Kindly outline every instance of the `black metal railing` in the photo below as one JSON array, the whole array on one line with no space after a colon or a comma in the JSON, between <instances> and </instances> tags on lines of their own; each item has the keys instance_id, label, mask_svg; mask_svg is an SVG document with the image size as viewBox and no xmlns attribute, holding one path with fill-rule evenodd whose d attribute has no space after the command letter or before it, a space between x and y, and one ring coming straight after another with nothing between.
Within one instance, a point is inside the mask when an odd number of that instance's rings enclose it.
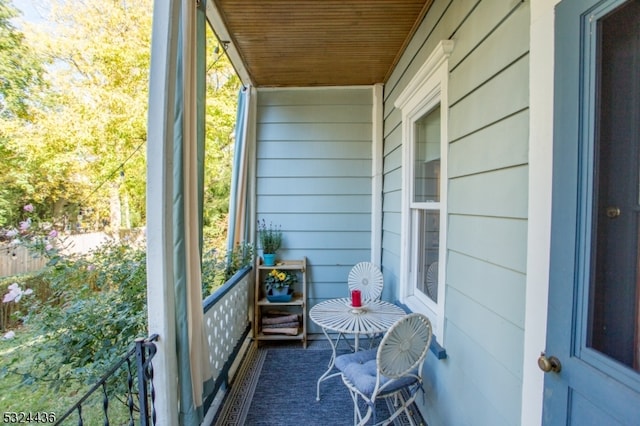
<instances>
[{"instance_id":1,"label":"black metal railing","mask_svg":"<svg viewBox=\"0 0 640 426\"><path fill-rule=\"evenodd\" d=\"M110 425L109 412L111 399L116 398L125 403L128 410L128 425L133 426L137 424L144 426L148 426L156 423L156 416L154 407L155 391L153 384L153 367L151 362L157 350L154 342L158 340L158 334L149 337L137 339L133 348L129 350L127 354L114 364L104 376L62 416L57 419L56 425L60 425L63 421L72 417L75 413L78 419L77 424L82 426L86 420L82 410L91 398L101 391L102 395L101 413L102 423L106 426ZM114 378L119 378L124 374L125 379L124 392L125 402L109 391L108 384L113 382ZM134 381L137 381L137 387L134 386ZM135 418L139 417L138 423ZM94 423L95 419L90 420Z\"/></svg>"}]
</instances>

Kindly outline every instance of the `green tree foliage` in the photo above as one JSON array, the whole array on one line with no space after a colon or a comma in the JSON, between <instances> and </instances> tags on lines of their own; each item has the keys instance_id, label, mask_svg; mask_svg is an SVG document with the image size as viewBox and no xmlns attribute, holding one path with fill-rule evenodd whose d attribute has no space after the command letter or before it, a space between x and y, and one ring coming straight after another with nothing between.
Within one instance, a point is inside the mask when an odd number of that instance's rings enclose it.
<instances>
[{"instance_id":1,"label":"green tree foliage","mask_svg":"<svg viewBox=\"0 0 640 426\"><path fill-rule=\"evenodd\" d=\"M70 165L65 175L53 180L52 185L43 184L34 191L50 203L65 198L66 203L84 211L86 217L91 216L91 228L113 219L111 211L115 200L117 209L121 200L128 198L135 209L133 227L144 224L145 167L145 152L152 7L152 0L131 0L120 2L58 0L52 3L48 19L55 24L45 27L31 27L34 45L53 62L48 75L51 89L47 94L48 107L38 119L38 133L28 136L37 153L48 148L55 151L56 165L59 159L67 159L76 166L74 170ZM37 167L55 177L59 171L44 161L36 161Z\"/></svg>"},{"instance_id":2,"label":"green tree foliage","mask_svg":"<svg viewBox=\"0 0 640 426\"><path fill-rule=\"evenodd\" d=\"M223 285L236 273L247 266L252 265L255 257L255 247L251 244L245 242L237 244L229 253L215 248L211 249L204 253L202 261L202 294L204 299L214 292Z\"/></svg>"},{"instance_id":3,"label":"green tree foliage","mask_svg":"<svg viewBox=\"0 0 640 426\"><path fill-rule=\"evenodd\" d=\"M29 93L40 86L43 69L39 60L24 41L24 34L16 28L11 20L20 14L13 6L9 0L0 0L0 118L11 118L15 117L24 119L29 117Z\"/></svg>"},{"instance_id":4,"label":"green tree foliage","mask_svg":"<svg viewBox=\"0 0 640 426\"><path fill-rule=\"evenodd\" d=\"M47 67L46 79L47 85L37 92L24 93L22 99L28 100L31 108L28 122L15 118L2 123L3 153L0 164L9 173L1 178L8 185L1 185L5 190L0 196L0 225L11 225L21 218L15 212L28 202L33 204L41 217L49 220L56 219L61 227L76 220L79 213L91 216L95 226L110 217L111 200L125 193L135 200L144 199L144 144L146 140L146 111L152 1L105 2L94 0L78 1L60 0L51 3L47 25L23 24L25 41ZM25 70L40 69L16 55L17 63L6 72L19 76ZM124 165L131 168L125 179L120 178ZM144 212L139 210L134 217L144 220ZM133 205L145 205L142 201Z\"/></svg>"},{"instance_id":5,"label":"green tree foliage","mask_svg":"<svg viewBox=\"0 0 640 426\"><path fill-rule=\"evenodd\" d=\"M117 221L114 212L122 213L122 227L145 225L146 160L145 155L152 6L153 0L128 0L124 2L105 2L101 0L49 0L42 9L47 21L36 26L24 23L18 37L33 55L28 60L15 56L21 62L9 71L45 68L44 85L26 92L22 98L30 107L29 121L15 117L0 123L0 165L6 173L0 176L0 226L15 226L22 217L21 206L32 203L40 218L68 228L82 214L84 228L101 228L103 224ZM205 225L208 235L213 236L215 246L222 247L226 229L237 95L240 83L211 30L207 34L207 70L205 192ZM6 0L0 0L1 5L8 4Z\"/></svg>"},{"instance_id":6,"label":"green tree foliage","mask_svg":"<svg viewBox=\"0 0 640 426\"><path fill-rule=\"evenodd\" d=\"M224 241L226 237L228 206L235 138L235 123L238 92L241 87L239 79L230 65L224 53L224 44L220 46L210 30L207 33L208 54L207 67L206 125L205 198L204 224L207 229L205 234L217 242L212 245L219 248L225 247Z\"/></svg>"},{"instance_id":7,"label":"green tree foliage","mask_svg":"<svg viewBox=\"0 0 640 426\"><path fill-rule=\"evenodd\" d=\"M16 223L20 218L20 207L26 203L30 189L28 174L23 168L26 159L22 152L16 152L12 143L13 135L32 125L35 98L43 86L43 66L35 51L27 44L24 34L13 24L19 13L8 0L0 0L0 168L4 171L0 176L0 226L10 223Z\"/></svg>"}]
</instances>

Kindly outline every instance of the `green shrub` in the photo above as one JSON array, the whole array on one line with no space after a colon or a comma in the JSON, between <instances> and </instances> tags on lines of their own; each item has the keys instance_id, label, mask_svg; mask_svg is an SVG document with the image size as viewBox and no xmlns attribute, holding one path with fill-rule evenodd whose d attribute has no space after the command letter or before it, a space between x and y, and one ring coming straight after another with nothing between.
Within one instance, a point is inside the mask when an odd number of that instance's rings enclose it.
<instances>
[{"instance_id":1,"label":"green shrub","mask_svg":"<svg viewBox=\"0 0 640 426\"><path fill-rule=\"evenodd\" d=\"M236 245L232 251L226 254L222 253L216 249L211 249L204 253L202 264L202 283L203 299L220 287L238 271L246 266L251 265L254 259L255 253L255 249L252 244L243 242Z\"/></svg>"},{"instance_id":2,"label":"green shrub","mask_svg":"<svg viewBox=\"0 0 640 426\"><path fill-rule=\"evenodd\" d=\"M132 245L126 241L108 243L86 255L66 256L41 244L34 247L50 259L45 270L23 282L37 283L31 296L20 301L23 320L38 337L29 350L31 361L25 364L18 354L3 369L4 374L15 373L22 375L24 383L48 381L56 387L95 382L116 361L129 349L136 338L147 336L146 287L146 253L143 248ZM238 244L230 254L222 255L216 251L209 251L203 260L203 298L221 285L240 269L254 261L254 247L249 244Z\"/></svg>"},{"instance_id":3,"label":"green shrub","mask_svg":"<svg viewBox=\"0 0 640 426\"><path fill-rule=\"evenodd\" d=\"M48 282L50 296L45 300L33 299L29 307L29 313L25 318L29 325L41 338L32 346L33 362L28 371L15 371L26 376L34 375L33 379L50 380L59 387L71 381L92 382L101 376L112 363L125 353L135 339L146 335L146 259L144 250L122 243L111 242L85 256L65 257L57 255L51 258L50 265L39 277Z\"/></svg>"}]
</instances>

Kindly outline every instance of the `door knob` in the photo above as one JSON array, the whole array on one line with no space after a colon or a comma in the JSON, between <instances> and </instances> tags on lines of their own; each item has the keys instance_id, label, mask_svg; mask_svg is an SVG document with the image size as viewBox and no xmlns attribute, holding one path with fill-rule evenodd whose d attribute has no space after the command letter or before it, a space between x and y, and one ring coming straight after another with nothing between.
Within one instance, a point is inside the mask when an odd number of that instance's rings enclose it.
<instances>
[{"instance_id":1,"label":"door knob","mask_svg":"<svg viewBox=\"0 0 640 426\"><path fill-rule=\"evenodd\" d=\"M607 217L612 218L612 219L617 217L620 216L621 212L620 208L613 206L609 206L611 207L607 207L606 212Z\"/></svg>"},{"instance_id":2,"label":"door knob","mask_svg":"<svg viewBox=\"0 0 640 426\"><path fill-rule=\"evenodd\" d=\"M561 370L561 365L560 361L557 357L553 356L547 357L543 351L538 359L538 365L540 369L544 372L552 372L559 373Z\"/></svg>"}]
</instances>

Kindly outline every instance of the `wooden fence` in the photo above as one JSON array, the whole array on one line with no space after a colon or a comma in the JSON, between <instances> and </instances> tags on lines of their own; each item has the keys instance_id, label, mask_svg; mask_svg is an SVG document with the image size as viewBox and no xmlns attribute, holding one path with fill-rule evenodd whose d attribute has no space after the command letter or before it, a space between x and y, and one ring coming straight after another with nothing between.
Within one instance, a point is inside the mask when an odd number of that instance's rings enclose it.
<instances>
[{"instance_id":1,"label":"wooden fence","mask_svg":"<svg viewBox=\"0 0 640 426\"><path fill-rule=\"evenodd\" d=\"M9 244L2 244L0 247L0 277L18 275L29 272L36 271L44 267L47 263L47 259L30 253L25 247L19 246L13 246Z\"/></svg>"},{"instance_id":2,"label":"wooden fence","mask_svg":"<svg viewBox=\"0 0 640 426\"><path fill-rule=\"evenodd\" d=\"M0 243L0 333L16 325L18 321L13 314L19 307L15 302L2 303L2 299L7 292L7 288L13 281L11 277L38 271L46 266L48 259L35 255L22 246L5 243ZM101 232L89 233L62 236L64 248L61 252L68 255L87 253L93 250L111 238L106 234ZM46 300L48 296L48 288L45 282L34 278L22 277L30 281L27 287L31 288L40 300ZM144 234L142 230L134 230L121 233L118 238L127 238L128 244L142 244ZM15 281L22 281L20 278Z\"/></svg>"},{"instance_id":3,"label":"wooden fence","mask_svg":"<svg viewBox=\"0 0 640 426\"><path fill-rule=\"evenodd\" d=\"M4 243L0 245L0 277L12 276L37 271L44 267L47 263L47 259L35 255L22 246L16 246L9 243ZM86 253L94 249L109 239L108 235L99 231L94 233L74 234L63 237L65 247L62 252L65 254L73 254Z\"/></svg>"}]
</instances>

